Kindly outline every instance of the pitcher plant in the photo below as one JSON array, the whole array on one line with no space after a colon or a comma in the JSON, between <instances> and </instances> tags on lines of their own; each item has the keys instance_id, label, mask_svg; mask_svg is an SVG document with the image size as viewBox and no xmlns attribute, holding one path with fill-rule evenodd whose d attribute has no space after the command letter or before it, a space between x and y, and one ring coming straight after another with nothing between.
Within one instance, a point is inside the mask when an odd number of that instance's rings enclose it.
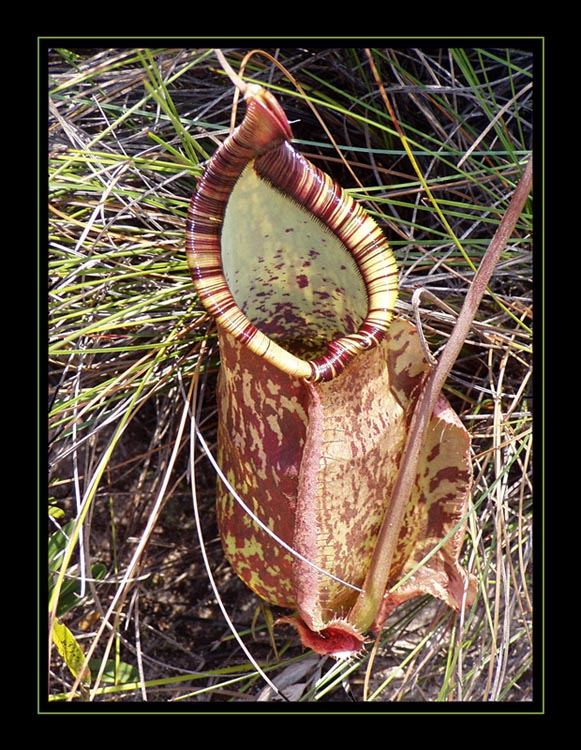
<instances>
[{"instance_id":1,"label":"pitcher plant","mask_svg":"<svg viewBox=\"0 0 581 750\"><path fill-rule=\"evenodd\" d=\"M212 156L190 204L187 226L187 256L198 297L217 323L221 362L217 388L219 412L218 461L230 485L273 534L257 525L220 479L217 488L217 516L224 552L239 577L265 602L294 611L278 621L294 625L304 645L321 654L344 655L360 652L369 629L377 633L392 610L409 598L428 593L457 609L473 599L475 583L458 564L472 479L469 435L444 397L440 396L430 422L415 481L389 571L373 570L372 558L397 474L413 409L430 369L414 324L394 315L397 292L397 263L379 226L338 184L294 149L288 118L273 95L256 84L247 87L244 119ZM388 579L381 601L369 601L366 584L376 576Z\"/></svg>"}]
</instances>

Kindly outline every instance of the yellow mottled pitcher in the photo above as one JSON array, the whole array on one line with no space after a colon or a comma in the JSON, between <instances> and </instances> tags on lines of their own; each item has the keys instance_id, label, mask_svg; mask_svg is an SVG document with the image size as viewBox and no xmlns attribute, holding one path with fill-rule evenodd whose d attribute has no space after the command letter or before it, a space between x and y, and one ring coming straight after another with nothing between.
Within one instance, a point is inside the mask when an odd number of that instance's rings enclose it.
<instances>
[{"instance_id":1,"label":"yellow mottled pitcher","mask_svg":"<svg viewBox=\"0 0 581 750\"><path fill-rule=\"evenodd\" d=\"M348 654L361 650L365 629L351 612L368 572L379 531L394 486L413 407L430 366L425 360L414 325L393 315L397 291L397 268L381 228L332 179L299 154L290 143L292 136L286 115L273 96L258 86L249 86L245 119L215 153L198 185L188 213L187 255L198 296L218 325L220 347L218 459L226 478L255 514L297 554L293 555L258 526L219 481L217 502L218 522L225 553L239 576L257 594L270 603L296 611L282 620L294 624L304 644L321 654ZM374 620L376 629L399 602L429 592L457 608L473 595L473 584L458 564L471 479L469 435L443 396L433 414L414 489L403 522L385 596ZM392 593L388 589L410 571L412 575ZM436 548L425 564L417 565Z\"/></svg>"}]
</instances>

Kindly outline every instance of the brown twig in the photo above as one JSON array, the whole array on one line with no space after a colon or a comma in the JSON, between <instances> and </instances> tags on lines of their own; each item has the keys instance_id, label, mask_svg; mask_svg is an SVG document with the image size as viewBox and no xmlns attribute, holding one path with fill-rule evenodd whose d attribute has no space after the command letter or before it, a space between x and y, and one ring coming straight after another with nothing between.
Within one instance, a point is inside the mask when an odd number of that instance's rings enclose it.
<instances>
[{"instance_id":1,"label":"brown twig","mask_svg":"<svg viewBox=\"0 0 581 750\"><path fill-rule=\"evenodd\" d=\"M385 514L363 589L349 617L350 621L362 630L368 630L378 614L387 585L393 557L405 511L416 476L419 458L433 410L438 397L466 339L480 303L501 253L510 238L530 192L532 184L532 158L530 158L512 197L506 212L490 244L470 286L455 326L436 366L428 378L418 399L412 418L405 449L390 504Z\"/></svg>"}]
</instances>

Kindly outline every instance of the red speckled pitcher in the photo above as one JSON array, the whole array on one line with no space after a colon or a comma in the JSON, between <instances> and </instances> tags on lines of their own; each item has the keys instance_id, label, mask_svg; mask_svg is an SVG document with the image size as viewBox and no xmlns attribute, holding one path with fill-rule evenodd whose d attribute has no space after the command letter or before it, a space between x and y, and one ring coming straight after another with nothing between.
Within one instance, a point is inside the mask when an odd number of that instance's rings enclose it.
<instances>
[{"instance_id":1,"label":"red speckled pitcher","mask_svg":"<svg viewBox=\"0 0 581 750\"><path fill-rule=\"evenodd\" d=\"M394 485L414 404L430 366L424 358L415 326L393 316L397 291L397 264L379 227L332 179L299 154L290 143L292 134L284 111L270 93L257 86L248 87L246 117L212 157L191 202L187 230L187 255L198 296L218 325L220 348L218 460L230 484L259 518L296 553L290 553L251 519L220 481L217 494L218 521L225 553L241 580L267 602L296 611L283 619L296 627L304 644L321 654L345 655L360 651L369 622L360 622L353 608L367 575L380 526ZM474 583L458 564L471 481L469 436L445 399L440 398L432 419L414 490L403 522L385 596L375 614L374 629L378 629L396 605L419 594L430 593L456 608L473 597Z\"/></svg>"}]
</instances>

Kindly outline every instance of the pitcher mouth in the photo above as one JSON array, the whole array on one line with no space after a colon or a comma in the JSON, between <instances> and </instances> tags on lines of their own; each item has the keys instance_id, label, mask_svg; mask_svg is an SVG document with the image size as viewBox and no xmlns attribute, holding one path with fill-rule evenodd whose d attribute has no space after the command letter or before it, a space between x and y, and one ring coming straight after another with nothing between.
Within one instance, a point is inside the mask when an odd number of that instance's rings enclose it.
<instances>
[{"instance_id":1,"label":"pitcher mouth","mask_svg":"<svg viewBox=\"0 0 581 750\"><path fill-rule=\"evenodd\" d=\"M285 113L270 93L253 93L246 118L213 156L192 200L188 214L187 235L187 256L198 295L217 323L256 354L291 376L313 382L328 381L337 376L358 353L377 345L388 330L397 295L397 272L394 258L379 227L353 199L320 170L295 151L287 141L291 134ZM262 304L259 295L275 297L273 285L278 267L289 285L280 288L279 307L286 304L289 321L295 317L294 329L302 336L301 328L319 325L329 335L326 350L314 359L301 359L278 344L276 339L288 337L289 329L277 329L278 306ZM297 221L307 224L305 217L328 233L311 247L309 237L290 242L291 233L302 229L289 220L283 230L273 216L271 225L276 231L289 233L276 244L261 224L264 205L256 205L253 188L270 190L282 207L281 198L300 212ZM244 193L244 181L252 179L252 189ZM257 276L263 284L262 290L252 288ZM262 258L261 241L268 245ZM322 262L325 273L316 269Z\"/></svg>"}]
</instances>

